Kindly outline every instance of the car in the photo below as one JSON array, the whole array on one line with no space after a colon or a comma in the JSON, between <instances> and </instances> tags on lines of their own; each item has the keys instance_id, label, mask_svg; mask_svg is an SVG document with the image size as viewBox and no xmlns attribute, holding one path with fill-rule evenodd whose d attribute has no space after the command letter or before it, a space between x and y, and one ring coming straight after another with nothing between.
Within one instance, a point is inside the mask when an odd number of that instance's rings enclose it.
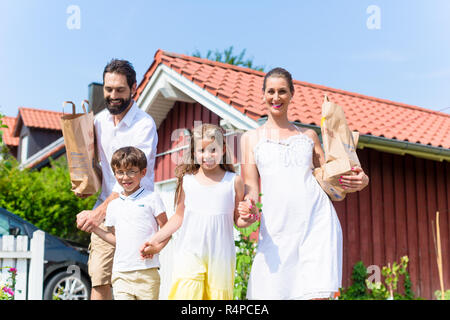
<instances>
[{"instance_id":1,"label":"car","mask_svg":"<svg viewBox=\"0 0 450 320\"><path fill-rule=\"evenodd\" d=\"M43 300L52 300L56 299L65 300L90 300L91 283L88 274L88 269L87 264L89 255L86 247L75 242L56 237L45 232L44 271ZM35 231L40 229L16 215L0 207L0 238L4 235L27 235L30 239Z\"/></svg>"}]
</instances>

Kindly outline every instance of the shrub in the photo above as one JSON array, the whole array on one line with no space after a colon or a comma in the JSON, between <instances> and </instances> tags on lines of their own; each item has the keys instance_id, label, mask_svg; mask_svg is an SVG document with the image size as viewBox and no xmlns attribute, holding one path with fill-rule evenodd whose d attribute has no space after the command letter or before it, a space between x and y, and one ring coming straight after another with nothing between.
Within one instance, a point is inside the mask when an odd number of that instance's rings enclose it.
<instances>
[{"instance_id":1,"label":"shrub","mask_svg":"<svg viewBox=\"0 0 450 320\"><path fill-rule=\"evenodd\" d=\"M239 232L239 240L235 241L236 251L236 267L234 289L233 298L236 300L246 300L247 287L253 260L256 253L257 243L256 241L250 238L251 234L259 229L260 222L258 221L246 228L236 228ZM262 203L258 202L256 204L260 214L262 211ZM263 194L259 194L260 198Z\"/></svg>"},{"instance_id":2,"label":"shrub","mask_svg":"<svg viewBox=\"0 0 450 320\"><path fill-rule=\"evenodd\" d=\"M96 195L85 199L78 199L71 191L71 185L70 178L65 157L61 157L55 161L51 161L51 166L43 168L39 171L26 169L20 170L17 162L14 158L10 157L0 161L0 206L28 221L44 231L56 236L87 244L89 243L89 234L81 231L76 228L76 214L83 210L91 209L95 203Z\"/></svg>"},{"instance_id":3,"label":"shrub","mask_svg":"<svg viewBox=\"0 0 450 320\"><path fill-rule=\"evenodd\" d=\"M444 298L443 300L450 300L450 290L446 290L445 292L444 290ZM435 295L438 300L442 300L441 291L440 290L436 290L438 291L435 291Z\"/></svg>"},{"instance_id":4,"label":"shrub","mask_svg":"<svg viewBox=\"0 0 450 320\"><path fill-rule=\"evenodd\" d=\"M380 281L372 282L367 279L367 270L362 261L357 262L353 267L352 276L352 285L346 289L342 288L340 290L339 300L384 300L388 299L401 300L406 300L419 299L412 290L412 285L409 274L407 270L407 266L409 261L408 257L404 255L398 265L395 261L392 266L388 265L383 267L381 272L384 278L384 283ZM404 276L403 286L404 290L404 294L400 294L397 290L397 286L400 276Z\"/></svg>"}]
</instances>

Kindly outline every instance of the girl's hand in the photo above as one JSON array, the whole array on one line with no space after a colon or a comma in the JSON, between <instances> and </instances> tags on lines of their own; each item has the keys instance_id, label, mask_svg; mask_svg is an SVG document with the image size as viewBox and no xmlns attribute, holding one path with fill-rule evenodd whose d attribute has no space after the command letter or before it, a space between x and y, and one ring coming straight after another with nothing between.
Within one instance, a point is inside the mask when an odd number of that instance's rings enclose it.
<instances>
[{"instance_id":1,"label":"girl's hand","mask_svg":"<svg viewBox=\"0 0 450 320\"><path fill-rule=\"evenodd\" d=\"M366 187L368 185L369 181L369 177L366 175L361 167L357 166L357 167L352 168L352 172L356 173L353 175L344 175L340 177L339 181L342 187L348 192L353 192L360 191Z\"/></svg>"},{"instance_id":2,"label":"girl's hand","mask_svg":"<svg viewBox=\"0 0 450 320\"><path fill-rule=\"evenodd\" d=\"M152 259L154 254L156 254L160 252L163 246L155 244L150 241L146 241L141 247L139 251L140 251L141 257L143 259Z\"/></svg>"},{"instance_id":3,"label":"girl's hand","mask_svg":"<svg viewBox=\"0 0 450 320\"><path fill-rule=\"evenodd\" d=\"M257 210L254 200L253 200L248 199L243 201L239 202L238 207L239 216L243 221L252 223L258 220L259 216Z\"/></svg>"}]
</instances>

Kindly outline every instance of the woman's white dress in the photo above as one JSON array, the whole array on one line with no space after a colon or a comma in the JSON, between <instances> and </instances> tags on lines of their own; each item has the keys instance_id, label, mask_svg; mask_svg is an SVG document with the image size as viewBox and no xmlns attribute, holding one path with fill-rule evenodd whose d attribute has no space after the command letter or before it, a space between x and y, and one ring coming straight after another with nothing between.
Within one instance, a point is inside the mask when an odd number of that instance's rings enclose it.
<instances>
[{"instance_id":1,"label":"woman's white dress","mask_svg":"<svg viewBox=\"0 0 450 320\"><path fill-rule=\"evenodd\" d=\"M306 299L330 297L340 289L342 273L342 233L339 221L332 203L312 174L313 168L312 157L314 142L306 134L300 133L283 140L275 141L265 138L261 139L253 149L255 160L261 179L261 189L262 217L257 252L252 267L247 294L247 299Z\"/></svg>"}]
</instances>

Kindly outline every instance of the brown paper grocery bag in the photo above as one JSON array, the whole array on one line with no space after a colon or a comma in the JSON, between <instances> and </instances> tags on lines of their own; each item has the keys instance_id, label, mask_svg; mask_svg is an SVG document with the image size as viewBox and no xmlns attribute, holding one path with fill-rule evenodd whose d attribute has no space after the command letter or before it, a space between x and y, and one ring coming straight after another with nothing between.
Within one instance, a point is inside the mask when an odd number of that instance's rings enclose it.
<instances>
[{"instance_id":1,"label":"brown paper grocery bag","mask_svg":"<svg viewBox=\"0 0 450 320\"><path fill-rule=\"evenodd\" d=\"M96 152L94 126L94 116L92 111L87 113L84 104L89 102L84 99L82 106L84 113L76 114L75 109L75 104L70 101L63 102L63 115L60 120L66 149L66 153L70 175L72 186L72 191L80 196L94 194L101 188L101 177L99 174L97 166L98 162ZM64 114L64 106L67 104L72 104L72 114Z\"/></svg>"},{"instance_id":2,"label":"brown paper grocery bag","mask_svg":"<svg viewBox=\"0 0 450 320\"><path fill-rule=\"evenodd\" d=\"M351 132L348 126L343 109L338 105L330 101L325 94L322 106L322 114L321 125L322 139L325 157L325 162L320 168L316 168L313 173L320 185L332 200L339 201L344 199L346 195L346 190L341 187L339 181L340 176L352 174L351 168L355 166L361 166L356 153L356 149L359 136L359 132Z\"/></svg>"}]
</instances>

